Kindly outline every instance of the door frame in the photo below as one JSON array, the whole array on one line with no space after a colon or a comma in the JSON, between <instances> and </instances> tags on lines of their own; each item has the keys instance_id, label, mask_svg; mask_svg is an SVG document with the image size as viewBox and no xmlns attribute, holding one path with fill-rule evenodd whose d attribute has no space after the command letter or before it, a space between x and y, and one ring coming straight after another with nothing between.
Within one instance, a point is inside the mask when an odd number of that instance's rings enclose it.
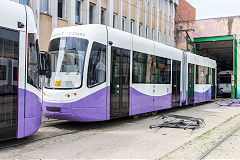
<instances>
[{"instance_id":1,"label":"door frame","mask_svg":"<svg viewBox=\"0 0 240 160\"><path fill-rule=\"evenodd\" d=\"M130 80L131 70L130 66L131 56L131 51L123 48L117 47L112 46L111 49L110 67L110 119L115 118L126 116L128 116L130 112ZM121 70L120 71L120 76L119 93L119 99L118 104L119 102L118 112L120 112L116 116L111 114L112 108L112 103L111 99L112 95L112 86L111 82L112 72L112 61L113 57L112 48L116 48L120 50L120 66L119 66ZM129 62L128 73L129 71L128 80L128 101L127 112L123 114L122 112L123 94L123 83L122 85L123 72L122 67L123 69L123 50L127 50L129 53Z\"/></svg>"},{"instance_id":2,"label":"door frame","mask_svg":"<svg viewBox=\"0 0 240 160\"><path fill-rule=\"evenodd\" d=\"M237 97L237 47L238 43L237 45L237 40L236 36L230 35L228 36L223 36L211 37L195 38L194 39L194 43L205 42L209 42L224 41L228 40L233 42L233 75L231 81L232 79L231 84L232 88L231 89L231 97L232 99L239 98L240 98L240 97Z\"/></svg>"}]
</instances>

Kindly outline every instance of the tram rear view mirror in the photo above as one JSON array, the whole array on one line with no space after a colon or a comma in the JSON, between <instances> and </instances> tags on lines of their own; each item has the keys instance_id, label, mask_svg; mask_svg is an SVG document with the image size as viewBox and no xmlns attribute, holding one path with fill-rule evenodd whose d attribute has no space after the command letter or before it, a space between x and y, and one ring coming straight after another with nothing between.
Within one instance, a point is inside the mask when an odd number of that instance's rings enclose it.
<instances>
[{"instance_id":1,"label":"tram rear view mirror","mask_svg":"<svg viewBox=\"0 0 240 160\"><path fill-rule=\"evenodd\" d=\"M40 72L39 70L40 75L45 75L47 79L48 78L51 78L51 57L49 53L47 52L41 52L40 55Z\"/></svg>"}]
</instances>

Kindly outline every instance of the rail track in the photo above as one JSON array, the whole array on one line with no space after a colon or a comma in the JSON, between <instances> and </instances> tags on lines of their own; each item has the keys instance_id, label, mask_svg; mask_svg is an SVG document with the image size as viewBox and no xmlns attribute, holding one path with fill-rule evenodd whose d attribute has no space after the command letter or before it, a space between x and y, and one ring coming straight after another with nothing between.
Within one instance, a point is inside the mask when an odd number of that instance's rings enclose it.
<instances>
[{"instance_id":1,"label":"rail track","mask_svg":"<svg viewBox=\"0 0 240 160\"><path fill-rule=\"evenodd\" d=\"M205 158L214 150L225 141L240 129L240 125L238 126L232 131L219 141L215 144L209 149L204 152L201 156L199 156L198 160L203 160Z\"/></svg>"}]
</instances>

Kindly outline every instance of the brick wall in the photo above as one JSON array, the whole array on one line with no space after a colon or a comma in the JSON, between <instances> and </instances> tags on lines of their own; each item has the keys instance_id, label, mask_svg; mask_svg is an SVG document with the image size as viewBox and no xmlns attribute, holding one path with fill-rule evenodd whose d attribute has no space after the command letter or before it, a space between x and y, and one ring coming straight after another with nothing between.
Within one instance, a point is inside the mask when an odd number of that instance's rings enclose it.
<instances>
[{"instance_id":1,"label":"brick wall","mask_svg":"<svg viewBox=\"0 0 240 160\"><path fill-rule=\"evenodd\" d=\"M175 21L177 22L188 21L196 20L196 9L192 6L185 0L179 0L179 6L176 7L175 17Z\"/></svg>"}]
</instances>

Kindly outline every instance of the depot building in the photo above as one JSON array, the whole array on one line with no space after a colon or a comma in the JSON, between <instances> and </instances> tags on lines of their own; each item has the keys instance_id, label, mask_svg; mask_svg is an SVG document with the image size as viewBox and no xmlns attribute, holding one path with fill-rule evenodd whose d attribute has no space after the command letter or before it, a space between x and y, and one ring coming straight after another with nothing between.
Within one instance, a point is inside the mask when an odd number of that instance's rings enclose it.
<instances>
[{"instance_id":1,"label":"depot building","mask_svg":"<svg viewBox=\"0 0 240 160\"><path fill-rule=\"evenodd\" d=\"M180 49L189 50L199 55L208 57L213 59L217 61L218 85L218 96L223 92L229 88L229 97L234 98L240 98L240 62L240 44L240 16L235 16L233 17L228 17L207 19L176 22L175 31L175 46ZM225 83L225 87L221 87L220 83ZM220 76L224 73L224 76Z\"/></svg>"}]
</instances>

